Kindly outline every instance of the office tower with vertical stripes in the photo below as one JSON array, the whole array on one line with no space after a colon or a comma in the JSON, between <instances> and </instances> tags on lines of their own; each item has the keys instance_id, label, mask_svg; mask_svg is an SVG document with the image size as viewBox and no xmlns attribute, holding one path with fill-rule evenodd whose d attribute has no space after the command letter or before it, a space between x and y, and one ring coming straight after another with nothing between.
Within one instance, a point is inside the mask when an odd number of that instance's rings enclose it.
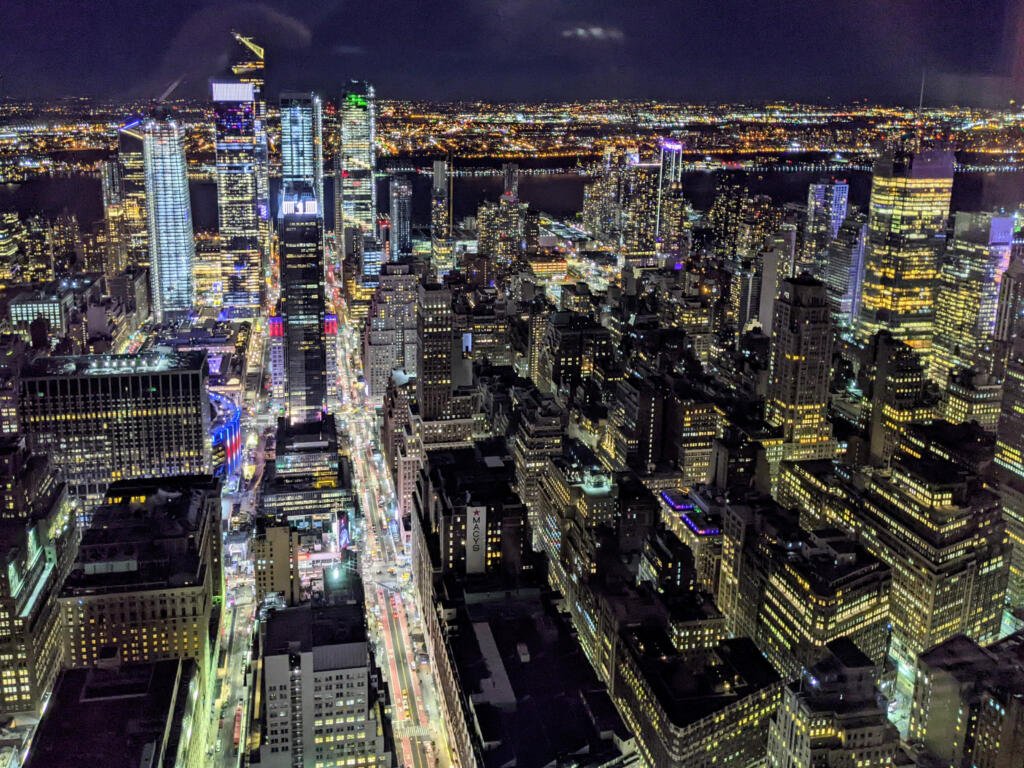
<instances>
[{"instance_id":1,"label":"office tower with vertical stripes","mask_svg":"<svg viewBox=\"0 0 1024 768\"><path fill-rule=\"evenodd\" d=\"M391 246L390 253L392 261L411 255L412 251L411 223L412 215L412 184L408 177L401 175L396 175L391 177L389 185L389 192L391 227Z\"/></svg>"},{"instance_id":2,"label":"office tower with vertical stripes","mask_svg":"<svg viewBox=\"0 0 1024 768\"><path fill-rule=\"evenodd\" d=\"M840 227L837 234L825 249L825 260L824 278L827 288L829 302L834 324L844 328L849 328L858 316L859 311L861 286L863 278L864 261L867 233L867 222L862 212L852 212Z\"/></svg>"},{"instance_id":3,"label":"office tower with vertical stripes","mask_svg":"<svg viewBox=\"0 0 1024 768\"><path fill-rule=\"evenodd\" d=\"M327 398L327 355L326 350L323 221L313 188L310 184L293 183L284 189L279 215L281 314L283 323L285 387L289 420L294 424L320 420Z\"/></svg>"},{"instance_id":4,"label":"office tower with vertical stripes","mask_svg":"<svg viewBox=\"0 0 1024 768\"><path fill-rule=\"evenodd\" d=\"M184 127L162 108L143 124L145 181L150 255L150 280L154 320L160 323L173 316L183 316L192 310L194 299L193 264L195 260L195 247L184 144Z\"/></svg>"},{"instance_id":5,"label":"office tower with vertical stripes","mask_svg":"<svg viewBox=\"0 0 1024 768\"><path fill-rule=\"evenodd\" d=\"M269 151L267 135L267 110L263 90L264 86L265 50L250 37L246 37L236 32L232 34L237 44L236 57L230 69L240 82L251 84L253 88L254 106L255 174L260 249L262 261L262 273L265 277L269 271L269 261L271 249L271 222L269 198Z\"/></svg>"},{"instance_id":6,"label":"office tower with vertical stripes","mask_svg":"<svg viewBox=\"0 0 1024 768\"><path fill-rule=\"evenodd\" d=\"M342 92L338 105L339 147L336 163L335 196L335 231L340 232L345 228L358 229L365 233L375 232L377 212L375 124L376 116L375 92L373 86L364 81L350 81Z\"/></svg>"},{"instance_id":7,"label":"office tower with vertical stripes","mask_svg":"<svg viewBox=\"0 0 1024 768\"><path fill-rule=\"evenodd\" d=\"M323 216L323 158L322 135L322 106L320 96L310 92L287 92L280 95L280 112L281 134L280 145L282 168L281 190L283 196L289 188L296 184L309 184L314 191L318 215Z\"/></svg>"},{"instance_id":8,"label":"office tower with vertical stripes","mask_svg":"<svg viewBox=\"0 0 1024 768\"><path fill-rule=\"evenodd\" d=\"M259 310L262 286L257 173L259 169L255 93L252 83L230 82L214 82L212 86L215 120L217 197L221 258L221 288L225 305Z\"/></svg>"}]
</instances>

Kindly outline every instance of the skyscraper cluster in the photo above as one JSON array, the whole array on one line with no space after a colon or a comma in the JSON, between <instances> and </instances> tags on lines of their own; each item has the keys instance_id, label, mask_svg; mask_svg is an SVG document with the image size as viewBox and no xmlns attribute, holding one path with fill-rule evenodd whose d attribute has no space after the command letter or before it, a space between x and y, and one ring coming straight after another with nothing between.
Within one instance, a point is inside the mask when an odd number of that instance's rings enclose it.
<instances>
[{"instance_id":1,"label":"skyscraper cluster","mask_svg":"<svg viewBox=\"0 0 1024 768\"><path fill-rule=\"evenodd\" d=\"M267 106L264 47L238 32L229 75L214 78L204 108L164 104L109 131L110 154L97 167L104 220L84 236L73 214L0 217L0 530L8 564L0 580L0 712L34 717L26 765L471 766L868 768L1020 765L1024 738L1024 201L998 209L962 202L955 151L923 130L913 137L872 136L870 172L824 158L784 196L757 174L721 170L702 201L691 172L709 170L698 130L590 137L579 212L566 216L538 209L539 157L526 157L529 132L502 137L502 155L478 162L432 140L421 154L392 151L396 108L363 79L340 83L328 99L308 90L284 91ZM216 183L216 231L195 231L191 184ZM477 199L464 201L465 177L485 179Z\"/></svg>"}]
</instances>

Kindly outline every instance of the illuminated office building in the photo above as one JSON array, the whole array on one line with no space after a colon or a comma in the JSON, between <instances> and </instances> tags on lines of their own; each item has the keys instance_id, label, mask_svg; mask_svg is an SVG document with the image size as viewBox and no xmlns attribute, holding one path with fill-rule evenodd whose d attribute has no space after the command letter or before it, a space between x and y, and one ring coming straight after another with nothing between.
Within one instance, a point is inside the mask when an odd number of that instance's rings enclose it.
<instances>
[{"instance_id":1,"label":"illuminated office building","mask_svg":"<svg viewBox=\"0 0 1024 768\"><path fill-rule=\"evenodd\" d=\"M6 507L0 525L0 540L4 553L4 567L0 573L0 619L5 629L0 638L0 713L38 712L61 666L62 654L61 624L55 594L68 571L74 557L78 534L67 502L66 489L47 475L47 492L33 499L33 503L15 518ZM5 494L4 501L13 504L12 494ZM34 471L31 476L32 481L41 479ZM17 480L4 472L6 481Z\"/></svg>"},{"instance_id":2,"label":"illuminated office building","mask_svg":"<svg viewBox=\"0 0 1024 768\"><path fill-rule=\"evenodd\" d=\"M359 229L365 234L375 234L377 213L375 124L376 120L376 102L374 87L365 81L350 81L342 91L338 105L339 147L336 163L335 194L335 230L340 233L345 229Z\"/></svg>"},{"instance_id":3,"label":"illuminated office building","mask_svg":"<svg viewBox=\"0 0 1024 768\"><path fill-rule=\"evenodd\" d=\"M269 262L271 250L271 222L269 198L269 149L267 135L267 109L263 91L264 86L265 50L252 39L234 32L233 36L237 45L235 58L231 66L232 73L243 83L251 84L253 88L254 106L254 148L256 195L260 250L262 257L261 271L264 276L270 273Z\"/></svg>"},{"instance_id":4,"label":"illuminated office building","mask_svg":"<svg viewBox=\"0 0 1024 768\"><path fill-rule=\"evenodd\" d=\"M521 416L518 427L510 442L516 467L516 482L518 494L527 508L534 548L539 551L540 543L537 534L540 529L541 502L540 485L547 468L548 458L561 453L564 430L563 421L565 416L563 411L552 398L532 389L521 404Z\"/></svg>"},{"instance_id":5,"label":"illuminated office building","mask_svg":"<svg viewBox=\"0 0 1024 768\"><path fill-rule=\"evenodd\" d=\"M282 167L281 188L283 196L297 184L309 185L314 193L317 211L322 217L324 209L323 188L322 105L319 95L308 92L287 92L281 94L279 103L281 130L280 147Z\"/></svg>"},{"instance_id":6,"label":"illuminated office building","mask_svg":"<svg viewBox=\"0 0 1024 768\"><path fill-rule=\"evenodd\" d=\"M292 184L283 193L278 227L280 256L281 312L284 339L283 350L288 414L292 423L319 420L325 406L327 394L327 357L326 350L323 221L313 188L308 184Z\"/></svg>"},{"instance_id":7,"label":"illuminated office building","mask_svg":"<svg viewBox=\"0 0 1024 768\"><path fill-rule=\"evenodd\" d=\"M815 662L827 644L841 637L850 637L881 669L888 649L888 623L891 579L890 570L844 532L831 527L808 531L800 527L796 510L783 509L768 499L755 499L724 505L722 512L722 559L717 602L733 635L751 637L776 669L785 677Z\"/></svg>"},{"instance_id":8,"label":"illuminated office building","mask_svg":"<svg viewBox=\"0 0 1024 768\"><path fill-rule=\"evenodd\" d=\"M805 275L784 280L779 298L775 303L775 315L772 328L766 419L770 425L782 427L784 442L790 445L790 456L805 458L826 458L834 451L831 427L827 414L831 368L832 333L829 308L824 283Z\"/></svg>"},{"instance_id":9,"label":"illuminated office building","mask_svg":"<svg viewBox=\"0 0 1024 768\"><path fill-rule=\"evenodd\" d=\"M218 613L214 606L224 598L222 584L220 482L210 476L194 475L157 479L127 480L111 484L103 503L94 510L91 523L83 532L76 559L61 587L58 600L64 631L64 666L89 668L116 651L119 660L127 663L190 658L197 662L203 688L211 684L216 655Z\"/></svg>"},{"instance_id":10,"label":"illuminated office building","mask_svg":"<svg viewBox=\"0 0 1024 768\"><path fill-rule=\"evenodd\" d=\"M854 513L854 528L870 552L891 568L893 581L890 605L892 632L890 655L899 663L901 676L912 677L918 654L960 632L984 644L998 637L1008 576L1009 556L1004 520L998 497L970 472L949 462L927 456L917 458L907 454L893 458L891 472L873 474L860 506Z\"/></svg>"},{"instance_id":11,"label":"illuminated office building","mask_svg":"<svg viewBox=\"0 0 1024 768\"><path fill-rule=\"evenodd\" d=\"M144 151L144 137L141 119L135 119L118 128L118 143L117 160L119 168L128 265L133 267L148 266L150 262L148 216Z\"/></svg>"},{"instance_id":12,"label":"illuminated office building","mask_svg":"<svg viewBox=\"0 0 1024 768\"><path fill-rule=\"evenodd\" d=\"M257 604L262 606L268 598L288 606L298 605L302 598L299 564L301 553L302 534L287 521L268 517L257 517L254 522L253 533L249 543L250 556L253 564L254 595Z\"/></svg>"},{"instance_id":13,"label":"illuminated office building","mask_svg":"<svg viewBox=\"0 0 1024 768\"><path fill-rule=\"evenodd\" d=\"M17 212L7 211L0 214L0 285L5 287L10 284L20 282L23 265L23 255L21 251L21 242L23 231Z\"/></svg>"},{"instance_id":14,"label":"illuminated office building","mask_svg":"<svg viewBox=\"0 0 1024 768\"><path fill-rule=\"evenodd\" d=\"M682 163L682 145L679 141L664 139L659 142L660 155L659 160L658 193L655 234L659 241L662 241L668 228L663 225L672 217L668 202L669 198L674 196L675 191L681 189Z\"/></svg>"},{"instance_id":15,"label":"illuminated office building","mask_svg":"<svg viewBox=\"0 0 1024 768\"><path fill-rule=\"evenodd\" d=\"M431 215L431 269L433 274L439 276L454 268L454 248L451 225L451 195L448 162L443 160L435 160L433 166L432 188L430 209Z\"/></svg>"},{"instance_id":16,"label":"illuminated office building","mask_svg":"<svg viewBox=\"0 0 1024 768\"><path fill-rule=\"evenodd\" d=\"M827 286L829 303L834 323L841 328L850 328L859 316L867 234L867 220L861 212L853 212L841 225L836 235L824 250L824 280Z\"/></svg>"},{"instance_id":17,"label":"illuminated office building","mask_svg":"<svg viewBox=\"0 0 1024 768\"><path fill-rule=\"evenodd\" d=\"M934 417L936 404L928 394L926 375L920 357L905 342L897 340L887 330L876 334L868 343L864 361L860 369L858 383L867 405L866 419L869 443L870 463L883 466L889 462L909 424L930 420Z\"/></svg>"},{"instance_id":18,"label":"illuminated office building","mask_svg":"<svg viewBox=\"0 0 1024 768\"><path fill-rule=\"evenodd\" d=\"M975 766L989 768L1016 768L1024 751L1024 635L1020 631L984 648L967 637L956 636L927 650L917 661L918 672L910 715L908 739L918 746L922 756L932 761L918 764L949 766Z\"/></svg>"},{"instance_id":19,"label":"illuminated office building","mask_svg":"<svg viewBox=\"0 0 1024 768\"><path fill-rule=\"evenodd\" d=\"M739 221L736 226L736 248L734 258L753 258L764 246L767 240L780 229L783 223L782 212L769 195L759 194L745 200Z\"/></svg>"},{"instance_id":20,"label":"illuminated office building","mask_svg":"<svg viewBox=\"0 0 1024 768\"><path fill-rule=\"evenodd\" d=\"M22 370L19 404L20 425L33 452L51 455L72 496L92 500L100 499L110 483L122 479L211 473L210 400L207 389L207 368L205 352L39 358Z\"/></svg>"},{"instance_id":21,"label":"illuminated office building","mask_svg":"<svg viewBox=\"0 0 1024 768\"><path fill-rule=\"evenodd\" d=\"M801 258L797 267L797 272L808 271L817 277L824 279L824 273L827 262L824 253L827 247L837 236L840 228L847 217L849 186L845 180L832 179L811 184L808 190L806 220Z\"/></svg>"},{"instance_id":22,"label":"illuminated office building","mask_svg":"<svg viewBox=\"0 0 1024 768\"><path fill-rule=\"evenodd\" d=\"M1024 330L1024 262L1019 258L1013 258L999 281L995 323L993 335L996 341L1007 345Z\"/></svg>"},{"instance_id":23,"label":"illuminated office building","mask_svg":"<svg viewBox=\"0 0 1024 768\"><path fill-rule=\"evenodd\" d=\"M638 751L647 766L686 766L713 765L725 768L740 768L758 764L764 759L770 723L778 708L784 684L748 637L723 640L717 648L694 654L682 654L673 647L665 629L637 625L625 629L619 639L615 675L610 691L627 725L635 736Z\"/></svg>"},{"instance_id":24,"label":"illuminated office building","mask_svg":"<svg viewBox=\"0 0 1024 768\"><path fill-rule=\"evenodd\" d=\"M389 703L387 687L376 665L366 626L358 577L346 575L360 592L342 604L307 605L271 611L262 627L262 695L266 710L257 728L260 735L259 764L268 768L312 768L316 766L359 766L363 768L390 768L394 763L395 744L386 708Z\"/></svg>"},{"instance_id":25,"label":"illuminated office building","mask_svg":"<svg viewBox=\"0 0 1024 768\"><path fill-rule=\"evenodd\" d=\"M412 210L412 185L409 178L401 175L395 175L390 178L389 187L390 215L391 219L391 246L390 250L391 260L399 260L412 254L412 239L411 232Z\"/></svg>"},{"instance_id":26,"label":"illuminated office building","mask_svg":"<svg viewBox=\"0 0 1024 768\"><path fill-rule=\"evenodd\" d=\"M860 309L856 330L857 340L864 344L879 330L885 329L926 357L931 350L935 312L935 292L952 191L954 158L951 151L928 149L914 155L906 153L885 154L874 165L868 220L868 236Z\"/></svg>"},{"instance_id":27,"label":"illuminated office building","mask_svg":"<svg viewBox=\"0 0 1024 768\"><path fill-rule=\"evenodd\" d=\"M424 420L436 420L444 417L452 398L454 361L452 296L450 289L434 284L418 286L417 315L417 358L416 399L420 414Z\"/></svg>"},{"instance_id":28,"label":"illuminated office building","mask_svg":"<svg viewBox=\"0 0 1024 768\"><path fill-rule=\"evenodd\" d=\"M621 186L623 164L624 158L615 156L611 150L606 150L599 165L595 170L595 178L585 186L581 216L584 229L596 240L606 246L618 245L622 229Z\"/></svg>"},{"instance_id":29,"label":"illuminated office building","mask_svg":"<svg viewBox=\"0 0 1024 768\"><path fill-rule=\"evenodd\" d=\"M168 114L159 111L143 124L147 218L149 233L151 297L154 320L159 323L172 316L181 316L192 310L194 301L193 263L196 257L184 144L184 127Z\"/></svg>"},{"instance_id":30,"label":"illuminated office building","mask_svg":"<svg viewBox=\"0 0 1024 768\"><path fill-rule=\"evenodd\" d=\"M103 162L100 168L101 190L103 204L106 241L103 269L105 276L112 277L120 273L129 266L129 247L126 220L126 204L123 180L123 169L120 162L116 157ZM0 242L0 259L3 259L3 246Z\"/></svg>"},{"instance_id":31,"label":"illuminated office building","mask_svg":"<svg viewBox=\"0 0 1024 768\"><path fill-rule=\"evenodd\" d=\"M984 364L986 343L995 329L1000 278L1009 266L1013 218L984 213L970 213L956 212L954 220L953 236L948 244L940 271L936 303L935 332L929 374L932 380L944 387L952 372Z\"/></svg>"},{"instance_id":32,"label":"illuminated office building","mask_svg":"<svg viewBox=\"0 0 1024 768\"><path fill-rule=\"evenodd\" d=\"M850 640L838 640L829 644L825 657L808 669L802 671L800 677L785 688L778 713L771 725L767 753L769 768L817 768L821 766L856 766L860 768L890 768L900 747L899 731L888 719L885 699L876 687L878 664L863 654Z\"/></svg>"},{"instance_id":33,"label":"illuminated office building","mask_svg":"<svg viewBox=\"0 0 1024 768\"><path fill-rule=\"evenodd\" d=\"M949 376L940 410L942 417L953 424L964 424L975 421L985 430L995 434L998 426L1004 389L1002 381L973 368L953 372Z\"/></svg>"},{"instance_id":34,"label":"illuminated office building","mask_svg":"<svg viewBox=\"0 0 1024 768\"><path fill-rule=\"evenodd\" d=\"M995 464L1000 471L1008 475L1016 482L1024 485L1024 337L1018 337L1013 343L1006 366L1001 415L998 422Z\"/></svg>"},{"instance_id":35,"label":"illuminated office building","mask_svg":"<svg viewBox=\"0 0 1024 768\"><path fill-rule=\"evenodd\" d=\"M258 309L261 303L262 283L262 258L260 246L260 224L258 204L258 130L256 112L256 94L252 83L214 82L212 86L215 120L216 165L218 216L222 272L221 277L224 305Z\"/></svg>"}]
</instances>

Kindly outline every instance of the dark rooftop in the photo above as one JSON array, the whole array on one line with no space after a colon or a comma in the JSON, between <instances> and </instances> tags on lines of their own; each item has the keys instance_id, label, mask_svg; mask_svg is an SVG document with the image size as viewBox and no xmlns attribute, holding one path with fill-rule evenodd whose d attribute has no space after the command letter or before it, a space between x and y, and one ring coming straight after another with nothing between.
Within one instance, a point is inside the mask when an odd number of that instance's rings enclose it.
<instances>
[{"instance_id":1,"label":"dark rooftop","mask_svg":"<svg viewBox=\"0 0 1024 768\"><path fill-rule=\"evenodd\" d=\"M364 613L361 605L357 603L312 606L308 605L274 611L268 614L266 621L265 655L274 655L296 650L310 653L314 647L364 642L367 638Z\"/></svg>"},{"instance_id":2,"label":"dark rooftop","mask_svg":"<svg viewBox=\"0 0 1024 768\"><path fill-rule=\"evenodd\" d=\"M78 768L82 766L102 766L106 768L138 768L143 765L157 765L152 749L158 756L166 738L166 754L162 766L172 766L176 757L184 707L187 703L189 679L196 674L195 662L175 659L108 669L98 668L65 670L58 678L48 709L33 740L25 768ZM168 730L168 720L174 717L174 724Z\"/></svg>"},{"instance_id":3,"label":"dark rooftop","mask_svg":"<svg viewBox=\"0 0 1024 768\"><path fill-rule=\"evenodd\" d=\"M725 640L711 653L682 656L675 649L664 628L643 626L624 629L621 640L633 655L660 704L677 727L684 727L710 716L722 709L777 682L781 679L749 637Z\"/></svg>"}]
</instances>

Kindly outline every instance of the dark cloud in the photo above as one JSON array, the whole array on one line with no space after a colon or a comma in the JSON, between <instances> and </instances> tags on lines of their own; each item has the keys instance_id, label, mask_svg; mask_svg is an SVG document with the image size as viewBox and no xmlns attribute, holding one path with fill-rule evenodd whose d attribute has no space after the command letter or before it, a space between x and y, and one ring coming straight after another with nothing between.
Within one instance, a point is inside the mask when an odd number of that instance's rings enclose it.
<instances>
[{"instance_id":1,"label":"dark cloud","mask_svg":"<svg viewBox=\"0 0 1024 768\"><path fill-rule=\"evenodd\" d=\"M582 25L564 29L561 33L561 38L599 42L623 42L625 35L621 30L615 27L605 27L598 25Z\"/></svg>"}]
</instances>

